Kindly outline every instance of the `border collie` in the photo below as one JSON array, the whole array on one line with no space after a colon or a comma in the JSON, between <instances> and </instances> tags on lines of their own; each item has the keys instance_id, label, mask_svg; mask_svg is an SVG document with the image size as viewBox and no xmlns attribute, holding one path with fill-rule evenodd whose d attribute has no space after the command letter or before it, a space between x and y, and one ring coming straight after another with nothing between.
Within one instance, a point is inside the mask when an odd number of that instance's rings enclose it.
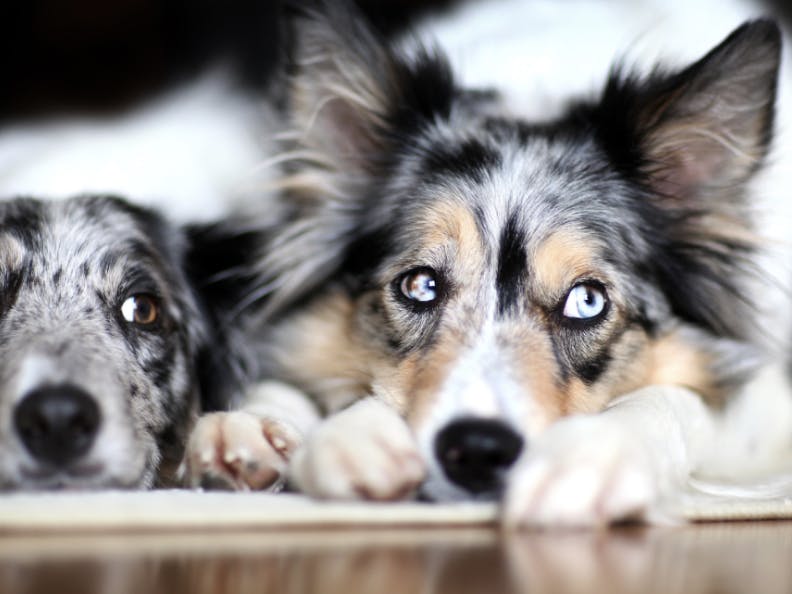
<instances>
[{"instance_id":1,"label":"border collie","mask_svg":"<svg viewBox=\"0 0 792 594\"><path fill-rule=\"evenodd\" d=\"M109 196L82 196L55 202L21 198L0 202L0 425L0 490L135 488L173 484L188 432L199 411L217 405L212 387L232 379L221 371L222 354L216 350L222 343L194 287L206 284L199 271L209 269L196 238L213 236L210 228L178 228L154 213Z\"/></svg>"},{"instance_id":2,"label":"border collie","mask_svg":"<svg viewBox=\"0 0 792 594\"><path fill-rule=\"evenodd\" d=\"M765 283L763 231L755 226L756 190L773 135L781 45L780 29L770 20L748 21L699 58L668 68L611 67L600 90L537 115L507 92L461 85L441 51L381 40L350 8L328 4L298 16L290 104L293 128L281 190L283 219L267 231L241 277L248 283L237 311L252 378L277 380L298 390L272 384L261 390L249 409L202 419L188 451L188 473L196 483L211 475L240 488L265 488L287 472L297 488L323 498L395 500L418 494L439 501L504 498L504 519L511 524L596 524L631 518L656 518L663 500L680 492L694 475L733 478L790 451L790 400L784 390L743 389L767 353L758 329L762 310L778 313L777 324L786 325L788 304L777 309L778 288ZM327 417L320 422L303 394Z\"/></svg>"}]
</instances>

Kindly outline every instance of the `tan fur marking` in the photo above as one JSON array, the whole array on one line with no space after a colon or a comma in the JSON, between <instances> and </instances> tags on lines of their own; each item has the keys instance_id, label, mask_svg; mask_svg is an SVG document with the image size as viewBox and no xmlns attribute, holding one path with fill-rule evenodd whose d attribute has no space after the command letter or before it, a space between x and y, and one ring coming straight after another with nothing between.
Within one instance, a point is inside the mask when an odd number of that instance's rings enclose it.
<instances>
[{"instance_id":1,"label":"tan fur marking","mask_svg":"<svg viewBox=\"0 0 792 594\"><path fill-rule=\"evenodd\" d=\"M389 386L382 385L386 393L402 393L403 409L411 426L416 427L422 423L431 410L434 398L439 394L450 369L459 357L461 349L471 325L475 325L478 311L474 304L462 305L458 303L448 311L436 345L427 353L420 353L400 363L396 372L390 376ZM484 258L480 233L474 217L470 210L451 195L444 200L439 200L428 210L421 229L422 248L430 252L450 247L454 251L452 259L455 268L452 272L460 291L464 292L466 284L481 277Z\"/></svg>"},{"instance_id":2,"label":"tan fur marking","mask_svg":"<svg viewBox=\"0 0 792 594\"><path fill-rule=\"evenodd\" d=\"M594 389L578 378L573 378L569 383L567 387L563 402L563 415L582 413L590 413L600 411L607 401L603 396L601 390Z\"/></svg>"},{"instance_id":3,"label":"tan fur marking","mask_svg":"<svg viewBox=\"0 0 792 594\"><path fill-rule=\"evenodd\" d=\"M566 289L575 279L592 272L597 246L592 239L582 233L568 229L555 232L547 237L538 247L535 251L533 262L534 281L541 294L546 294L554 297L558 292Z\"/></svg>"},{"instance_id":4,"label":"tan fur marking","mask_svg":"<svg viewBox=\"0 0 792 594\"><path fill-rule=\"evenodd\" d=\"M630 391L623 388L607 373L595 383L590 386L580 379L575 377L569 380L564 392L560 397L560 407L562 415L599 412L610 400ZM620 371L618 363L611 363L609 370L612 374ZM636 362L628 365L629 372L634 375Z\"/></svg>"},{"instance_id":5,"label":"tan fur marking","mask_svg":"<svg viewBox=\"0 0 792 594\"><path fill-rule=\"evenodd\" d=\"M479 230L473 215L464 205L450 197L445 200L439 200L427 210L427 214L423 228L423 243L425 248L447 245L450 241L454 241L459 251L457 265L467 262L466 258L477 256L474 261L480 261L481 244Z\"/></svg>"},{"instance_id":6,"label":"tan fur marking","mask_svg":"<svg viewBox=\"0 0 792 594\"><path fill-rule=\"evenodd\" d=\"M355 335L353 325L356 312L355 304L343 293L339 292L330 295L309 308L306 312L288 321L274 332L272 338L273 344L278 345L273 355L279 359L278 366L287 372L285 380L292 381L320 399L323 406L333 409L346 404L353 399L364 396L370 392L370 363L374 353L361 344Z\"/></svg>"},{"instance_id":7,"label":"tan fur marking","mask_svg":"<svg viewBox=\"0 0 792 594\"><path fill-rule=\"evenodd\" d=\"M649 342L642 331L629 331L612 347L610 372L590 387L578 379L571 380L564 395L563 414L596 412L603 409L612 399L650 385L676 385L688 387L700 394L712 404L718 404L720 397L708 371L710 361L706 356L674 334L662 338L655 342Z\"/></svg>"},{"instance_id":8,"label":"tan fur marking","mask_svg":"<svg viewBox=\"0 0 792 594\"><path fill-rule=\"evenodd\" d=\"M682 340L675 334L671 334L655 342L651 348L648 375L646 381L647 385L655 384L659 385L668 384L687 387L698 393L711 404L719 404L722 398L715 386L712 375L709 371L711 362L708 356L693 347Z\"/></svg>"},{"instance_id":9,"label":"tan fur marking","mask_svg":"<svg viewBox=\"0 0 792 594\"><path fill-rule=\"evenodd\" d=\"M524 387L525 394L531 398L534 404L528 412L529 418L525 419L525 426L529 433L534 433L542 430L550 423L564 414L563 406L564 398L559 389L558 366L549 339L543 331L536 329L515 339L517 347L515 352L517 359L515 367L516 378L519 384Z\"/></svg>"},{"instance_id":10,"label":"tan fur marking","mask_svg":"<svg viewBox=\"0 0 792 594\"><path fill-rule=\"evenodd\" d=\"M426 357L416 357L401 369L403 376L403 383L407 388L409 396L406 413L406 417L409 425L414 428L418 428L426 421L432 410L435 399L439 394L451 368L460 355L460 343L447 335ZM402 372L410 371L409 377Z\"/></svg>"}]
</instances>

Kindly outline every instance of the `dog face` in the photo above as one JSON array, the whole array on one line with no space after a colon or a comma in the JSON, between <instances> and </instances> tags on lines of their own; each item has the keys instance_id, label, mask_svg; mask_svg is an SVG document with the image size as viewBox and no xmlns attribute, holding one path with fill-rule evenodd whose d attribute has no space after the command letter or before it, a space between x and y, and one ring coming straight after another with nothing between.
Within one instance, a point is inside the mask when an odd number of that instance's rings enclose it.
<instances>
[{"instance_id":1,"label":"dog face","mask_svg":"<svg viewBox=\"0 0 792 594\"><path fill-rule=\"evenodd\" d=\"M293 225L264 261L267 282L277 287L269 307L275 308L313 290L316 295L272 332L271 372L329 399L372 393L399 410L413 429L430 470L424 493L433 499L493 497L512 463L549 423L566 414L601 411L615 397L650 384L688 385L712 402L719 402L745 376L750 313L742 296L754 246L744 188L766 152L770 136L780 40L777 28L767 21L744 25L704 58L683 71L640 78L614 72L600 98L570 105L564 117L536 125L504 111L496 94L459 90L443 59L419 50L409 58L383 45L355 18L313 15L303 22L293 101L302 158L311 160L283 183L301 209Z\"/></svg>"},{"instance_id":2,"label":"dog face","mask_svg":"<svg viewBox=\"0 0 792 594\"><path fill-rule=\"evenodd\" d=\"M113 487L124 488L149 486L154 482L158 469L179 461L186 430L199 400L194 369L196 352L206 339L200 310L181 269L185 238L152 213L108 197L78 197L58 203L19 199L0 203L0 279L3 288L0 310L0 486L5 489L37 489Z\"/></svg>"}]
</instances>

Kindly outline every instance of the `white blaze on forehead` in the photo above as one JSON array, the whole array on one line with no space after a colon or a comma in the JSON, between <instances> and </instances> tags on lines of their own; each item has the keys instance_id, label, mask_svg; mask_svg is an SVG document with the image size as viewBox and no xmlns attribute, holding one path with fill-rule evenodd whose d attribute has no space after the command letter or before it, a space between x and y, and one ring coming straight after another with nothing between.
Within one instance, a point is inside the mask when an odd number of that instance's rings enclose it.
<instances>
[{"instance_id":1,"label":"white blaze on forehead","mask_svg":"<svg viewBox=\"0 0 792 594\"><path fill-rule=\"evenodd\" d=\"M473 339L473 344L463 350L455 362L451 365L450 372L433 398L418 427L414 427L420 452L429 469L425 490L434 497L444 500L467 500L470 494L447 480L440 464L435 455L435 441L438 434L451 422L463 418L497 419L515 428L520 434L524 433L524 420L532 408L536 406L529 391L515 380L512 366L518 364L498 338L495 322L490 318Z\"/></svg>"},{"instance_id":2,"label":"white blaze on forehead","mask_svg":"<svg viewBox=\"0 0 792 594\"><path fill-rule=\"evenodd\" d=\"M419 433L433 435L449 422L460 417L471 417L497 419L518 426L522 421L530 404L530 394L525 393L525 388L516 382L509 366L514 364L497 337L494 323L490 321L485 324L471 346L462 352L451 368L432 404Z\"/></svg>"},{"instance_id":3,"label":"white blaze on forehead","mask_svg":"<svg viewBox=\"0 0 792 594\"><path fill-rule=\"evenodd\" d=\"M461 413L473 416L490 417L498 416L500 409L499 395L508 383L507 375L498 360L498 348L490 325L488 324L476 341L473 347L463 354L453 367L441 389L441 399L453 402L453 408Z\"/></svg>"}]
</instances>

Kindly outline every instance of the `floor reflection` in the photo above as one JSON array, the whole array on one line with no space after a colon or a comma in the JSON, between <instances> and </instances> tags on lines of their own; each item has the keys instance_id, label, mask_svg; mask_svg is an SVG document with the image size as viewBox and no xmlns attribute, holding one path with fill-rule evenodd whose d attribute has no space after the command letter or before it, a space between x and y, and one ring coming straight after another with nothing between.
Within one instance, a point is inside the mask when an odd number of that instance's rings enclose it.
<instances>
[{"instance_id":1,"label":"floor reflection","mask_svg":"<svg viewBox=\"0 0 792 594\"><path fill-rule=\"evenodd\" d=\"M0 535L0 591L4 594L153 594L157 592L200 594L234 593L285 594L350 594L355 592L429 594L473 594L567 592L647 593L738 592L786 593L792 591L792 523L760 523L752 524L724 524L647 530L635 528L595 533L541 533L502 535L493 530L331 530L319 532L296 532L105 535L74 537Z\"/></svg>"}]
</instances>

